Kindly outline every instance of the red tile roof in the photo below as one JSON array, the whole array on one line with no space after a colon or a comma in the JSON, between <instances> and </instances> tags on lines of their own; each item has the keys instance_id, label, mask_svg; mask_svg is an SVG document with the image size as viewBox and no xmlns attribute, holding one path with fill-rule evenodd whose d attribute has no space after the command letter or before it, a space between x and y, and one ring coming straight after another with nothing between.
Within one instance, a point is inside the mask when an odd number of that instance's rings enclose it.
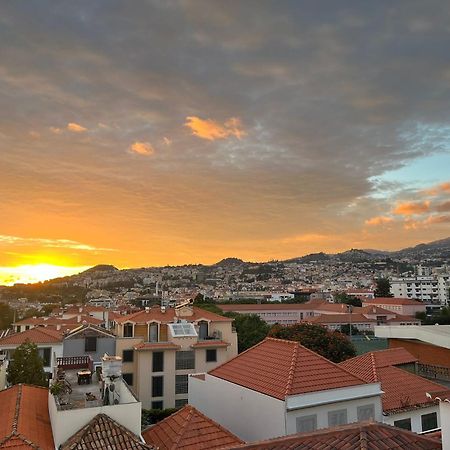
<instances>
[{"instance_id":1,"label":"red tile roof","mask_svg":"<svg viewBox=\"0 0 450 450\"><path fill-rule=\"evenodd\" d=\"M263 341L208 373L211 375L276 398L284 400L286 396L358 385L365 384L366 382L318 354L304 347L297 342L271 338L267 338Z\"/></svg>"},{"instance_id":2,"label":"red tile roof","mask_svg":"<svg viewBox=\"0 0 450 450\"><path fill-rule=\"evenodd\" d=\"M190 346L193 348L210 348L227 347L231 345L230 343L224 341L218 340L203 340L205 341L200 341Z\"/></svg>"},{"instance_id":3,"label":"red tile roof","mask_svg":"<svg viewBox=\"0 0 450 450\"><path fill-rule=\"evenodd\" d=\"M181 346L174 344L170 342L154 343L143 343L145 342L137 344L133 347L134 349L139 351L146 350L178 350L182 347Z\"/></svg>"},{"instance_id":4,"label":"red tile roof","mask_svg":"<svg viewBox=\"0 0 450 450\"><path fill-rule=\"evenodd\" d=\"M300 304L294 304L266 303L264 304L216 304L220 309L225 312L255 311L274 310L306 310L311 311L317 308L311 304L306 303Z\"/></svg>"},{"instance_id":5,"label":"red tile roof","mask_svg":"<svg viewBox=\"0 0 450 450\"><path fill-rule=\"evenodd\" d=\"M369 382L381 382L381 388L384 392L382 399L383 411L390 414L423 406L428 406L434 403L433 400L427 397L426 393L441 391L445 390L445 387L401 369L393 366L404 364L414 363L418 360L411 354L403 348L390 349L367 353L338 364Z\"/></svg>"},{"instance_id":6,"label":"red tile roof","mask_svg":"<svg viewBox=\"0 0 450 450\"><path fill-rule=\"evenodd\" d=\"M377 323L376 319L369 318L361 314L321 314L323 315L312 317L314 318L308 318L304 320L306 321L316 323L326 324L331 323L346 324L353 323L351 324L362 323Z\"/></svg>"},{"instance_id":7,"label":"red tile roof","mask_svg":"<svg viewBox=\"0 0 450 450\"><path fill-rule=\"evenodd\" d=\"M204 415L195 408L190 405L186 405L180 410L153 426L143 431L142 436L147 443L155 446L161 450L198 450L205 449L212 450L242 444L242 441L220 425Z\"/></svg>"},{"instance_id":8,"label":"red tile roof","mask_svg":"<svg viewBox=\"0 0 450 450\"><path fill-rule=\"evenodd\" d=\"M80 325L84 322L96 325L102 324L104 321L88 315L81 315L79 320L77 316L65 319L61 317L33 317L22 320L14 323L14 325L29 325L58 326L62 327L72 325Z\"/></svg>"},{"instance_id":9,"label":"red tile roof","mask_svg":"<svg viewBox=\"0 0 450 450\"><path fill-rule=\"evenodd\" d=\"M24 385L16 385L0 392L0 449L7 448L13 448L17 450L28 449L54 450L54 445L48 409L48 389L34 386Z\"/></svg>"},{"instance_id":10,"label":"red tile roof","mask_svg":"<svg viewBox=\"0 0 450 450\"><path fill-rule=\"evenodd\" d=\"M441 441L382 423L367 423L361 422L317 431L309 433L304 433L232 447L228 449L265 450L295 450L299 449L318 450L385 450L389 449L406 450L442 450Z\"/></svg>"},{"instance_id":11,"label":"red tile roof","mask_svg":"<svg viewBox=\"0 0 450 450\"><path fill-rule=\"evenodd\" d=\"M59 447L62 450L98 450L102 449L109 450L150 450L154 448L141 442L138 436L137 436L105 414L97 414L87 425L82 428L67 441Z\"/></svg>"},{"instance_id":12,"label":"red tile roof","mask_svg":"<svg viewBox=\"0 0 450 450\"><path fill-rule=\"evenodd\" d=\"M140 323L146 323L152 321L159 321L165 323L172 323L176 317L174 308L166 308L165 312L162 312L160 307L153 307L148 310L149 311L143 310L138 311L138 312L116 318L116 322L121 323L127 322ZM215 322L231 322L234 320L196 307L192 307L193 313L191 316L185 316L179 317L190 322L201 320L209 320Z\"/></svg>"},{"instance_id":13,"label":"red tile roof","mask_svg":"<svg viewBox=\"0 0 450 450\"><path fill-rule=\"evenodd\" d=\"M362 302L365 304L375 304L396 305L423 305L423 303L419 301L407 298L384 297L376 297L378 298L370 299L366 299Z\"/></svg>"},{"instance_id":14,"label":"red tile roof","mask_svg":"<svg viewBox=\"0 0 450 450\"><path fill-rule=\"evenodd\" d=\"M62 343L63 339L63 332L55 330L44 327L37 327L21 332L12 334L0 339L0 347L4 346L17 345L24 343L27 339L31 342L36 344L47 343Z\"/></svg>"}]
</instances>

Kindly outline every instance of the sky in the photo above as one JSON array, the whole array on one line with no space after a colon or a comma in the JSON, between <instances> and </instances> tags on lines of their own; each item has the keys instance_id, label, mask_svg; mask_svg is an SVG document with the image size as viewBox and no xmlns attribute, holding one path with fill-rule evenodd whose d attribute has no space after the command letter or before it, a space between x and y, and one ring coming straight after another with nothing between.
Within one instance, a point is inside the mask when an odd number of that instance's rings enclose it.
<instances>
[{"instance_id":1,"label":"sky","mask_svg":"<svg viewBox=\"0 0 450 450\"><path fill-rule=\"evenodd\" d=\"M289 258L317 251L335 252L353 248L397 249L450 236L450 4L445 1L293 1L147 0L27 1L3 0L0 9L0 284L48 276L56 266L68 272L105 262L121 268L194 263L212 263L229 256L255 261Z\"/></svg>"}]
</instances>

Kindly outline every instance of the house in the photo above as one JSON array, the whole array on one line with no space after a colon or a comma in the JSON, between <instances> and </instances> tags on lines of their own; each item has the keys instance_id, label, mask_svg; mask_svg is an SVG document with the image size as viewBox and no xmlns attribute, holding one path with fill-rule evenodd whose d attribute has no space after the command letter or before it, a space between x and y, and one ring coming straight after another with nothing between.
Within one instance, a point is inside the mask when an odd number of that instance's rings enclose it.
<instances>
[{"instance_id":1,"label":"house","mask_svg":"<svg viewBox=\"0 0 450 450\"><path fill-rule=\"evenodd\" d=\"M411 326L379 326L375 327L375 336L388 339L389 348L403 347L417 358L419 363L418 372L420 375L436 379L450 380L450 325L428 325L419 327Z\"/></svg>"},{"instance_id":2,"label":"house","mask_svg":"<svg viewBox=\"0 0 450 450\"><path fill-rule=\"evenodd\" d=\"M27 341L34 343L38 348L39 354L43 361L44 369L50 377L53 367L56 363L56 358L63 356L63 336L62 332L51 328L37 327L18 333L10 334L0 340L0 354L6 355L6 359L10 360L13 359L14 350L19 346Z\"/></svg>"},{"instance_id":3,"label":"house","mask_svg":"<svg viewBox=\"0 0 450 450\"><path fill-rule=\"evenodd\" d=\"M380 382L382 391L383 422L419 433L427 432L440 428L439 408L435 401L427 397L426 393L446 391L446 387L421 377L414 374L417 358L401 347L392 349L369 352L338 364L369 382Z\"/></svg>"},{"instance_id":4,"label":"house","mask_svg":"<svg viewBox=\"0 0 450 450\"><path fill-rule=\"evenodd\" d=\"M83 323L87 323L95 325L102 325L104 321L88 315L78 315L70 318L56 317L51 316L33 317L27 318L16 322L12 325L14 330L17 332L22 332L37 327L53 328L57 330L67 331L78 327Z\"/></svg>"},{"instance_id":5,"label":"house","mask_svg":"<svg viewBox=\"0 0 450 450\"><path fill-rule=\"evenodd\" d=\"M229 447L228 450L286 450L291 449L326 450L384 450L388 449L407 450L445 450L449 447L442 446L439 440L424 436L405 430L395 428L385 424L370 422L354 423L333 428L287 436L264 441L255 442L239 446Z\"/></svg>"},{"instance_id":6,"label":"house","mask_svg":"<svg viewBox=\"0 0 450 450\"><path fill-rule=\"evenodd\" d=\"M158 307L147 308L132 314L118 318L116 328L116 354L123 356L123 377L142 401L144 408L162 409L167 408L180 407L187 403L188 393L188 375L195 372L208 371L237 355L237 334L232 328L232 319L192 306L187 302L174 308Z\"/></svg>"},{"instance_id":7,"label":"house","mask_svg":"<svg viewBox=\"0 0 450 450\"><path fill-rule=\"evenodd\" d=\"M115 335L104 328L89 324L83 324L72 330L65 335L63 342L63 357L75 357L81 355L89 355L92 359L94 363L100 363L104 354L112 355L116 355Z\"/></svg>"},{"instance_id":8,"label":"house","mask_svg":"<svg viewBox=\"0 0 450 450\"><path fill-rule=\"evenodd\" d=\"M426 312L426 304L419 301L407 298L393 297L378 297L373 299L367 299L363 300L363 306L368 306L375 305L387 310L395 312L401 315L415 317L417 313L422 312Z\"/></svg>"},{"instance_id":9,"label":"house","mask_svg":"<svg viewBox=\"0 0 450 450\"><path fill-rule=\"evenodd\" d=\"M381 391L379 382L369 383L294 341L266 338L266 339L232 359L207 373L190 375L189 380L189 403L206 415L245 441L260 440L300 432L308 432L322 428L371 419L382 421Z\"/></svg>"},{"instance_id":10,"label":"house","mask_svg":"<svg viewBox=\"0 0 450 450\"><path fill-rule=\"evenodd\" d=\"M440 393L432 393L434 394L427 393L428 397L439 402L439 409L441 420L442 425L441 432L442 446L443 450L447 450L450 449L450 395L448 391Z\"/></svg>"},{"instance_id":11,"label":"house","mask_svg":"<svg viewBox=\"0 0 450 450\"><path fill-rule=\"evenodd\" d=\"M151 426L141 433L146 443L154 446L161 450L190 450L194 449L199 450L213 450L226 448L244 443L243 441L217 423L203 414L191 405L185 405L182 409L154 425Z\"/></svg>"}]
</instances>

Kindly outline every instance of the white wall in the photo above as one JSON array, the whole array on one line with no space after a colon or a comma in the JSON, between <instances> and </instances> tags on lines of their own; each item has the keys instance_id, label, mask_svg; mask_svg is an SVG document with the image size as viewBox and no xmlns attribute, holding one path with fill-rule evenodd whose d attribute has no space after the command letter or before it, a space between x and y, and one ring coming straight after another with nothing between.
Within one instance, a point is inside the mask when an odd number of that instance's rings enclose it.
<instances>
[{"instance_id":1,"label":"white wall","mask_svg":"<svg viewBox=\"0 0 450 450\"><path fill-rule=\"evenodd\" d=\"M189 377L189 403L245 441L253 441L286 435L285 420L285 402L259 393L210 375L206 374L204 381L192 376Z\"/></svg>"},{"instance_id":2,"label":"white wall","mask_svg":"<svg viewBox=\"0 0 450 450\"><path fill-rule=\"evenodd\" d=\"M442 442L443 450L450 450L450 403L447 401L441 401L439 405L440 411L440 415L442 427L441 432L442 430Z\"/></svg>"},{"instance_id":3,"label":"white wall","mask_svg":"<svg viewBox=\"0 0 450 450\"><path fill-rule=\"evenodd\" d=\"M411 418L411 431L418 433L422 432L421 416L425 414L429 414L437 411L437 417L438 427L440 427L440 420L439 405L433 405L426 408L422 408L415 410L391 415L387 416L383 416L383 422L394 426L394 421Z\"/></svg>"},{"instance_id":4,"label":"white wall","mask_svg":"<svg viewBox=\"0 0 450 450\"><path fill-rule=\"evenodd\" d=\"M49 393L48 402L49 412L55 446L57 448L77 432L98 414L105 414L115 420L120 424L138 436L140 436L141 428L141 410L142 406L140 402L124 404L84 408L70 410L58 411L56 405L53 395Z\"/></svg>"}]
</instances>

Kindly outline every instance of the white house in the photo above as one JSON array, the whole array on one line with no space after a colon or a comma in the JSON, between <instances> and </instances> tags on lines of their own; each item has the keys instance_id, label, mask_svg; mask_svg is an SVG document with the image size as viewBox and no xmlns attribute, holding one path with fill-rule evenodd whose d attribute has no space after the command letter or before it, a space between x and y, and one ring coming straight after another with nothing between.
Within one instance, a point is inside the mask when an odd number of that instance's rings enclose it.
<instances>
[{"instance_id":1,"label":"white house","mask_svg":"<svg viewBox=\"0 0 450 450\"><path fill-rule=\"evenodd\" d=\"M340 425L370 419L382 421L381 391L379 382L369 383L328 360L302 346L298 342L269 338L265 340L206 374L194 374L189 377L189 403L245 441L259 440Z\"/></svg>"}]
</instances>

